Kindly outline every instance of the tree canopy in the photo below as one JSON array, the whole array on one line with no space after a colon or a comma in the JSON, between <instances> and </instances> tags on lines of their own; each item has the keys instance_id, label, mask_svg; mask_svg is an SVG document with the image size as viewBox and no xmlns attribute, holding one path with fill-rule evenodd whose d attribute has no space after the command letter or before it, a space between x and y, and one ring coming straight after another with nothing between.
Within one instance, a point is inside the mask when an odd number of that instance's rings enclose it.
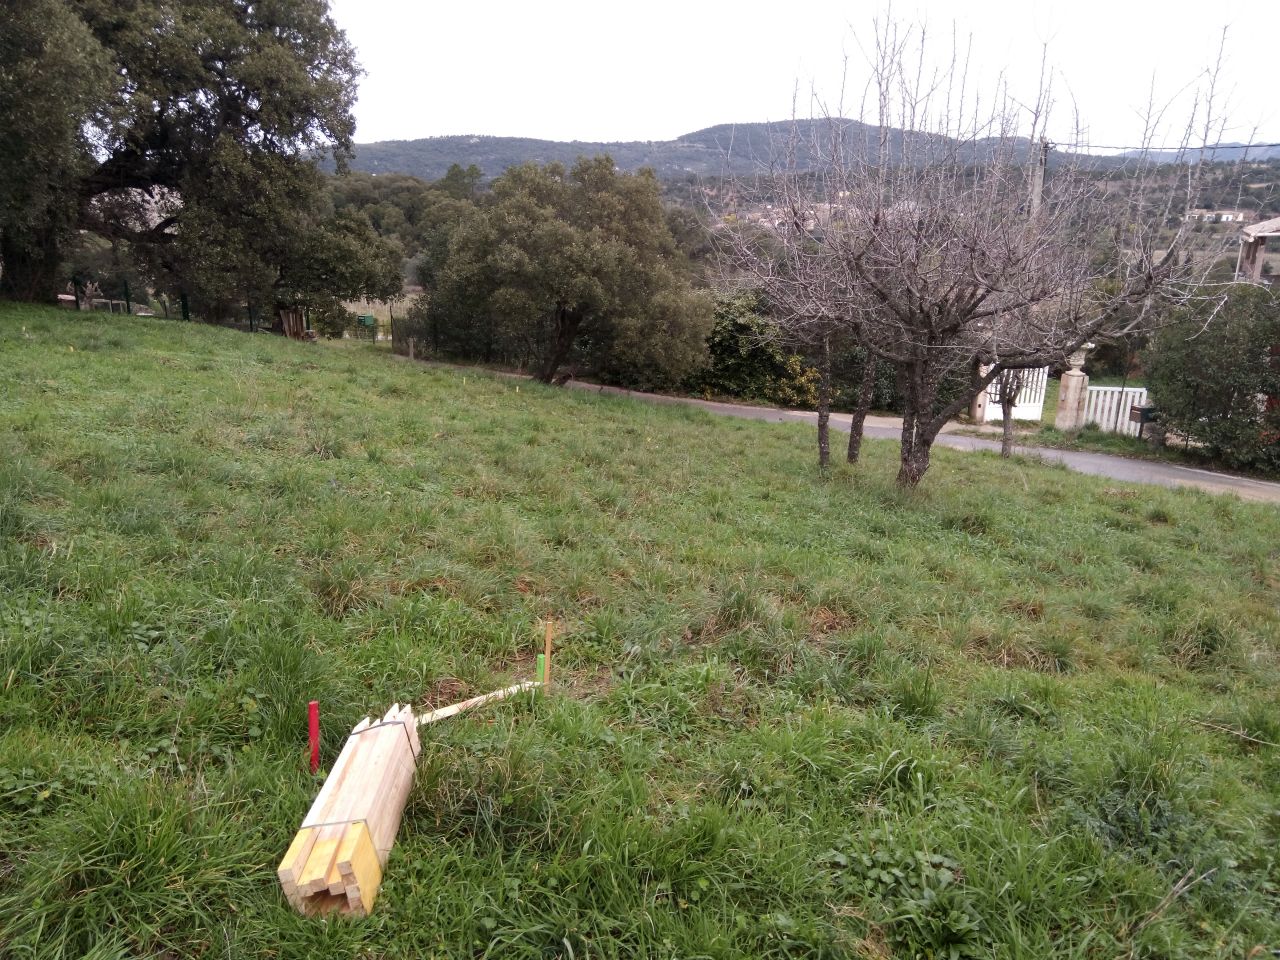
<instances>
[{"instance_id":1,"label":"tree canopy","mask_svg":"<svg viewBox=\"0 0 1280 960\"><path fill-rule=\"evenodd\" d=\"M329 151L341 165L350 152L354 123L351 114L359 71L351 45L330 17L326 0L184 0L34 0L5 32L4 94L0 96L0 138L12 162L0 169L0 253L4 265L0 292L25 299L53 295L60 245L77 229L93 231L128 247L164 282L213 302L234 285L282 303L319 296L352 296L380 288L397 250L382 244L355 243L363 274L311 265L318 237L344 235L372 239L368 225L332 217L324 208L316 158Z\"/></svg>"},{"instance_id":2,"label":"tree canopy","mask_svg":"<svg viewBox=\"0 0 1280 960\"><path fill-rule=\"evenodd\" d=\"M605 156L579 160L569 171L558 164L516 166L494 182L491 191L470 215L459 217L450 234L444 261L430 264L433 285L424 308L434 344L443 353L529 367L545 382L554 382L569 367L586 367L603 379L650 387L679 383L702 358L712 313L710 299L692 289L686 259L676 244L661 204L657 180L650 171L621 174Z\"/></svg>"},{"instance_id":3,"label":"tree canopy","mask_svg":"<svg viewBox=\"0 0 1280 960\"><path fill-rule=\"evenodd\" d=\"M86 119L103 108L114 78L88 25L63 0L32 0L28 3L6 4L0 41L0 294L26 298L50 293L57 267L57 241L74 228L78 207L75 186L93 167L93 145Z\"/></svg>"},{"instance_id":4,"label":"tree canopy","mask_svg":"<svg viewBox=\"0 0 1280 960\"><path fill-rule=\"evenodd\" d=\"M1180 311L1174 323L1160 332L1146 351L1149 386L1164 427L1201 444L1213 458L1235 467L1280 468L1280 298L1265 288L1236 283L1216 317L1211 314L1216 302L1207 298Z\"/></svg>"},{"instance_id":5,"label":"tree canopy","mask_svg":"<svg viewBox=\"0 0 1280 960\"><path fill-rule=\"evenodd\" d=\"M441 260L452 228L460 213L467 209L480 193L481 175L478 167L463 168L455 163L441 179L431 182L400 174L370 174L353 171L346 175L328 178L327 186L333 207L338 212L357 212L366 216L379 236L397 241L408 258L416 260L422 255L433 261Z\"/></svg>"}]
</instances>

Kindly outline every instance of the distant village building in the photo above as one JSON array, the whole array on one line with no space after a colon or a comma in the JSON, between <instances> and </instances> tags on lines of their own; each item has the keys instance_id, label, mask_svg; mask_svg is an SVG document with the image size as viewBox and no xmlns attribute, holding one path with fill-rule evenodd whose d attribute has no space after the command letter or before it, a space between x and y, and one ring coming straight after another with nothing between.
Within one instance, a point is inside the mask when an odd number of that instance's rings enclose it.
<instances>
[{"instance_id":1,"label":"distant village building","mask_svg":"<svg viewBox=\"0 0 1280 960\"><path fill-rule=\"evenodd\" d=\"M1202 208L1197 208L1188 213L1185 218L1189 221L1212 223L1230 223L1241 224L1251 222L1254 218L1250 211L1234 209L1228 210L1210 210Z\"/></svg>"},{"instance_id":2,"label":"distant village building","mask_svg":"<svg viewBox=\"0 0 1280 960\"><path fill-rule=\"evenodd\" d=\"M1241 243L1236 272L1236 279L1256 283L1263 282L1264 257L1267 246L1267 240L1271 238L1280 238L1280 218L1275 218L1243 229Z\"/></svg>"}]
</instances>

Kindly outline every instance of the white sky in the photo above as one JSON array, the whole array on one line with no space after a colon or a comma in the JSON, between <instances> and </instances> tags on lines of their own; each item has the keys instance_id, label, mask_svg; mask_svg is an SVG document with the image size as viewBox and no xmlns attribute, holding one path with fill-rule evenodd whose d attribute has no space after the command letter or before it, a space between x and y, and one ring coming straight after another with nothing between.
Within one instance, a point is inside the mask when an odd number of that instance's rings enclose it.
<instances>
[{"instance_id":1,"label":"white sky","mask_svg":"<svg viewBox=\"0 0 1280 960\"><path fill-rule=\"evenodd\" d=\"M809 0L642 0L638 2L563 0L330 0L334 18L355 45L366 72L356 110L358 142L455 134L491 134L565 140L666 140L716 123L779 120L791 117L793 91L813 86L836 95L846 53L853 87L873 17L886 9L881 2ZM1015 89L1033 97L1044 43L1057 74L1054 95L1062 106L1070 89L1094 144L1128 146L1141 136L1139 113L1153 84L1166 101L1188 86L1215 59L1221 30L1228 26L1227 79L1232 123L1225 140L1280 142L1280 0L1022 0L1018 2L919 0L894 4L893 16L900 21L925 19L934 32L973 34L975 62L992 75L1005 68ZM797 112L808 115L807 98Z\"/></svg>"}]
</instances>

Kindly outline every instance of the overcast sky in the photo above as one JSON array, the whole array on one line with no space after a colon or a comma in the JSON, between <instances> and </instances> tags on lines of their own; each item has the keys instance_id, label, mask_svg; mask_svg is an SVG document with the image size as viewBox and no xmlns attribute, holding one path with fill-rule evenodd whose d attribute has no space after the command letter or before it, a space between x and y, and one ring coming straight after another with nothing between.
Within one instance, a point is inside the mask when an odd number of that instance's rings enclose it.
<instances>
[{"instance_id":1,"label":"overcast sky","mask_svg":"<svg viewBox=\"0 0 1280 960\"><path fill-rule=\"evenodd\" d=\"M492 0L476 3L411 0L330 0L334 17L356 47L365 70L356 111L358 142L457 134L483 134L594 141L670 139L718 123L787 119L797 87L804 93L799 112L807 115L809 88L836 95L846 55L852 87L860 87L860 59L881 3L815 0L702 0L629 2L560 0ZM1006 69L1015 90L1035 91L1043 46L1056 70L1055 97L1078 104L1092 144L1129 146L1142 135L1139 114L1154 81L1166 100L1187 87L1216 57L1221 30L1226 26L1232 140L1280 142L1280 1L1258 0L1211 3L1187 0L1023 0L1017 2L921 0L892 7L897 20L927 20L931 30L950 33L952 25L973 38L975 62L992 77Z\"/></svg>"}]
</instances>

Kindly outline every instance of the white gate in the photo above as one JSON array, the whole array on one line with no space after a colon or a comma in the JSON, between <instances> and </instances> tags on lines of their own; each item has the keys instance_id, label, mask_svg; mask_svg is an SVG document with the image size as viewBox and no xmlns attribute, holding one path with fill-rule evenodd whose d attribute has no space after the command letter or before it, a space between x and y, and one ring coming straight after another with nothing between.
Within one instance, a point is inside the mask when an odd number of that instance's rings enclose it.
<instances>
[{"instance_id":1,"label":"white gate","mask_svg":"<svg viewBox=\"0 0 1280 960\"><path fill-rule=\"evenodd\" d=\"M1023 371L1023 382L1018 394L1012 413L1013 419L1039 422L1042 418L1049 368L1046 367ZM987 400L983 418L985 422L998 421L1002 420L1002 413L1000 403L1000 385L998 379L987 387Z\"/></svg>"},{"instance_id":2,"label":"white gate","mask_svg":"<svg viewBox=\"0 0 1280 960\"><path fill-rule=\"evenodd\" d=\"M1085 425L1093 423L1103 432L1137 436L1140 424L1129 419L1132 406L1147 404L1148 393L1145 387L1091 387L1087 387L1084 420Z\"/></svg>"}]
</instances>

